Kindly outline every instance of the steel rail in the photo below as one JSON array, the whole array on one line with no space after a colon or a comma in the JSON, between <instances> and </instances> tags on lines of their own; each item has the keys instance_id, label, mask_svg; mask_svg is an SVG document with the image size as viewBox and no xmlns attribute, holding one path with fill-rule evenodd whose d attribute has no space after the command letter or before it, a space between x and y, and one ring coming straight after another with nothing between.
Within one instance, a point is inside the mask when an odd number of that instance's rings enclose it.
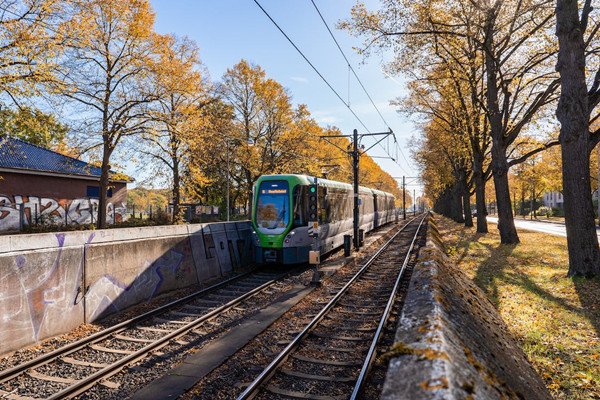
<instances>
[{"instance_id":1,"label":"steel rail","mask_svg":"<svg viewBox=\"0 0 600 400\"><path fill-rule=\"evenodd\" d=\"M287 273L265 283L245 294L213 310L199 318L140 349L93 374L79 381L47 398L49 400L61 399L68 398L79 395L96 384L100 380L105 379L119 372L122 368L128 364L143 358L149 353L158 349L166 345L172 340L177 338L194 329L198 326L215 316L227 310L232 308L241 302L262 291L280 280L284 276L289 275Z\"/></svg>"},{"instance_id":2,"label":"steel rail","mask_svg":"<svg viewBox=\"0 0 600 400\"><path fill-rule=\"evenodd\" d=\"M237 398L237 400L244 400L253 398L258 392L265 382L269 380L288 357L300 344L300 343L313 329L347 291L354 282L363 275L363 274L373 263L412 222L419 217L415 217L398 230L374 255L367 260L360 269L338 292L304 328L276 357L242 393Z\"/></svg>"},{"instance_id":3,"label":"steel rail","mask_svg":"<svg viewBox=\"0 0 600 400\"><path fill-rule=\"evenodd\" d=\"M404 274L406 267L408 264L415 244L422 226L427 217L427 213L422 219L413 238L389 298L384 313L381 318L376 332L366 357L350 398L352 400L358 399L359 394L360 394L369 372L375 355L377 345L380 339L397 297L397 292Z\"/></svg>"},{"instance_id":4,"label":"steel rail","mask_svg":"<svg viewBox=\"0 0 600 400\"><path fill-rule=\"evenodd\" d=\"M231 278L196 292L130 319L122 322L113 326L47 353L26 362L4 371L0 372L0 384L12 379L28 369L46 364L62 356L70 354L88 345L104 339L114 333L117 333L137 323L166 311L170 308L183 304L196 297L208 294L213 291L250 275L254 271L250 271L245 273Z\"/></svg>"},{"instance_id":5,"label":"steel rail","mask_svg":"<svg viewBox=\"0 0 600 400\"><path fill-rule=\"evenodd\" d=\"M0 384L13 379L30 368L42 366L59 358L66 355L71 354L89 345L105 339L112 334L120 332L140 322L162 313L166 312L170 309L186 303L197 297L205 295L251 275L255 271L249 271L208 287L135 317L122 322L111 327L66 345L4 371L0 372Z\"/></svg>"}]
</instances>

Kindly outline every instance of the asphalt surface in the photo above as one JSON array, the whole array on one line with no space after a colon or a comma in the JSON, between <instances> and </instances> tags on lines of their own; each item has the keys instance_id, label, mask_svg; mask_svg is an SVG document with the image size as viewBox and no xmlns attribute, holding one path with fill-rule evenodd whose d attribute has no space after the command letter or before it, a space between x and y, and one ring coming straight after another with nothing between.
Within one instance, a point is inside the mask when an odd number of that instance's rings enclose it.
<instances>
[{"instance_id":1,"label":"asphalt surface","mask_svg":"<svg viewBox=\"0 0 600 400\"><path fill-rule=\"evenodd\" d=\"M515 225L518 229L522 229L544 233L550 234L552 235L566 237L566 228L564 224L559 222L547 222L528 220L519 219L515 219ZM488 216L487 218L488 222L497 223L498 219L497 217ZM600 238L600 231L597 227L597 233Z\"/></svg>"}]
</instances>

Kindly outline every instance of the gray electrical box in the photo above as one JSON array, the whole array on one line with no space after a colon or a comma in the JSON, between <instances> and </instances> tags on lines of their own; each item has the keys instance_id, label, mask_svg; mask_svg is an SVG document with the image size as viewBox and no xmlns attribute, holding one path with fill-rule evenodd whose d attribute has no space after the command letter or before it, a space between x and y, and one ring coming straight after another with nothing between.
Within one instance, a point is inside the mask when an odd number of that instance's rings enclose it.
<instances>
[{"instance_id":1,"label":"gray electrical box","mask_svg":"<svg viewBox=\"0 0 600 400\"><path fill-rule=\"evenodd\" d=\"M316 265L320 264L320 251L311 250L310 252L309 250L309 263L312 265Z\"/></svg>"}]
</instances>

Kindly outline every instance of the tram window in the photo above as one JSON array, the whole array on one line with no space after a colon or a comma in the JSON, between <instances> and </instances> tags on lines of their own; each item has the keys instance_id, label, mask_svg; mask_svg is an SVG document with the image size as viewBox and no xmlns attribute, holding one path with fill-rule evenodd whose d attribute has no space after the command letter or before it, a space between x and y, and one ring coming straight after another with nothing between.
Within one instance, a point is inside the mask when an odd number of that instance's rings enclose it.
<instances>
[{"instance_id":1,"label":"tram window","mask_svg":"<svg viewBox=\"0 0 600 400\"><path fill-rule=\"evenodd\" d=\"M327 201L329 205L329 209L328 222L335 222L339 220L339 195L338 190L334 188L331 188L328 190Z\"/></svg>"},{"instance_id":2,"label":"tram window","mask_svg":"<svg viewBox=\"0 0 600 400\"><path fill-rule=\"evenodd\" d=\"M345 193L339 189L332 189L329 194L330 200L331 213L330 217L331 221L336 222L344 219L344 197Z\"/></svg>"},{"instance_id":3,"label":"tram window","mask_svg":"<svg viewBox=\"0 0 600 400\"><path fill-rule=\"evenodd\" d=\"M345 219L353 218L354 200L354 194L353 190L347 190L345 197L345 211L346 209Z\"/></svg>"},{"instance_id":4,"label":"tram window","mask_svg":"<svg viewBox=\"0 0 600 400\"><path fill-rule=\"evenodd\" d=\"M293 219L294 227L307 226L307 221L308 193L307 186L298 185L294 188L293 197Z\"/></svg>"},{"instance_id":5,"label":"tram window","mask_svg":"<svg viewBox=\"0 0 600 400\"><path fill-rule=\"evenodd\" d=\"M326 223L328 214L327 209L326 194L327 196L327 188L320 186L318 188L318 192L319 214L319 223L322 224Z\"/></svg>"}]
</instances>

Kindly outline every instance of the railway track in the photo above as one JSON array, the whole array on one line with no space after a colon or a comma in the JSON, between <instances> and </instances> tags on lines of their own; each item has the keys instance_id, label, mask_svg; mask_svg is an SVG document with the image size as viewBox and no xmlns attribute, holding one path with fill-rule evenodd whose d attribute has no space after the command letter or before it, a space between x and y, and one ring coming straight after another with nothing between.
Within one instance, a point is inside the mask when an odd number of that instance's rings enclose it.
<instances>
[{"instance_id":1,"label":"railway track","mask_svg":"<svg viewBox=\"0 0 600 400\"><path fill-rule=\"evenodd\" d=\"M263 399L292 398L321 400L356 399L360 395L376 353L376 348L395 301L397 292L407 266L412 258L414 247L427 215L403 227L375 253L345 285L334 290L333 296L311 320L239 396L238 400L257 398ZM403 253L405 256L401 264L399 259Z\"/></svg>"},{"instance_id":2,"label":"railway track","mask_svg":"<svg viewBox=\"0 0 600 400\"><path fill-rule=\"evenodd\" d=\"M75 397L99 383L109 387L116 385L108 379L126 367L151 355L160 355L160 349L174 342L185 345L181 338L185 335L193 334L201 337L207 334L210 321L229 310L235 310L246 301L260 293L265 292L291 273L250 272L232 278L101 331L14 367L0 372L0 398L19 400L44 398L49 399L59 399Z\"/></svg>"}]
</instances>

